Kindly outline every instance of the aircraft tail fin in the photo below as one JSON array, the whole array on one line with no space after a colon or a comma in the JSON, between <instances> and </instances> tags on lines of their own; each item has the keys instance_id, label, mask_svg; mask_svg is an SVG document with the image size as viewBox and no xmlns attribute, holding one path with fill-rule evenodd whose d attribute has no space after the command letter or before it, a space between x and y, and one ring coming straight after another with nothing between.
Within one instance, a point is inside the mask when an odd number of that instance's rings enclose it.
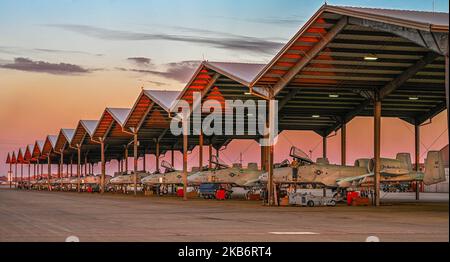
<instances>
[{"instance_id":1,"label":"aircraft tail fin","mask_svg":"<svg viewBox=\"0 0 450 262\"><path fill-rule=\"evenodd\" d=\"M410 153L399 153L396 155L396 159L402 162L406 165L408 171L412 171L413 170L412 166L411 157Z\"/></svg>"},{"instance_id":2,"label":"aircraft tail fin","mask_svg":"<svg viewBox=\"0 0 450 262\"><path fill-rule=\"evenodd\" d=\"M442 153L441 155L439 151L429 151L427 155L427 157L425 161L425 175L423 181L425 185L430 185L446 181L445 172Z\"/></svg>"}]
</instances>

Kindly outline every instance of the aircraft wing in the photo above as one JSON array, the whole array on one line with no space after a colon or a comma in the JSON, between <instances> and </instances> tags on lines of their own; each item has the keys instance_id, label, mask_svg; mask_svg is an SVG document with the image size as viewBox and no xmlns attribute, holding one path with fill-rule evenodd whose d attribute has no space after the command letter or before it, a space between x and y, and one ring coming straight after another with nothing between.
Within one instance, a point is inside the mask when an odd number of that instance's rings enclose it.
<instances>
[{"instance_id":1,"label":"aircraft wing","mask_svg":"<svg viewBox=\"0 0 450 262\"><path fill-rule=\"evenodd\" d=\"M380 172L381 175L386 177L393 176L397 176L409 174L411 171L406 169L392 168L383 168Z\"/></svg>"},{"instance_id":2,"label":"aircraft wing","mask_svg":"<svg viewBox=\"0 0 450 262\"><path fill-rule=\"evenodd\" d=\"M348 187L352 185L354 181L360 181L367 177L373 176L373 173L369 173L365 174L357 176L342 178L340 178L336 179L336 183L337 183L339 187Z\"/></svg>"}]
</instances>

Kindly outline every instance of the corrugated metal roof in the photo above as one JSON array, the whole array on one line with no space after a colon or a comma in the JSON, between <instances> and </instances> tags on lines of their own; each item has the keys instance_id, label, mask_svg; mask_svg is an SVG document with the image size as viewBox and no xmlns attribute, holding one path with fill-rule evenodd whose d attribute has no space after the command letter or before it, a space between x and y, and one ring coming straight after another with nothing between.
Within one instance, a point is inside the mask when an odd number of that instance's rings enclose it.
<instances>
[{"instance_id":1,"label":"corrugated metal roof","mask_svg":"<svg viewBox=\"0 0 450 262\"><path fill-rule=\"evenodd\" d=\"M246 86L248 86L252 81L258 74L266 65L266 64L241 63L221 62L204 62L205 66L210 68Z\"/></svg>"},{"instance_id":2,"label":"corrugated metal roof","mask_svg":"<svg viewBox=\"0 0 450 262\"><path fill-rule=\"evenodd\" d=\"M62 132L69 144L72 140L75 132L75 129L61 129Z\"/></svg>"},{"instance_id":3,"label":"corrugated metal roof","mask_svg":"<svg viewBox=\"0 0 450 262\"><path fill-rule=\"evenodd\" d=\"M414 29L418 29L428 31L432 30L433 26L440 30L444 30L448 32L449 13L429 12L392 9L366 8L360 7L338 6L329 5L325 4L318 10L311 17L278 53L268 64L264 66L250 82L250 86L255 87L259 81L273 66L295 43L303 34L307 33L308 28L324 13L327 12L353 17L397 25Z\"/></svg>"},{"instance_id":4,"label":"corrugated metal roof","mask_svg":"<svg viewBox=\"0 0 450 262\"><path fill-rule=\"evenodd\" d=\"M16 152L12 152L11 161L13 163L17 163L17 159L15 153Z\"/></svg>"},{"instance_id":5,"label":"corrugated metal roof","mask_svg":"<svg viewBox=\"0 0 450 262\"><path fill-rule=\"evenodd\" d=\"M449 27L449 14L441 12L432 12L422 11L408 10L392 9L370 8L359 7L345 6L333 6L329 5L325 8L332 11L337 11L340 13L339 11L348 11L354 13L351 15L355 16L359 15L367 18L384 22L388 23L391 22L401 23L405 26L408 26L403 22L410 22L420 24L423 26L436 27Z\"/></svg>"},{"instance_id":6,"label":"corrugated metal roof","mask_svg":"<svg viewBox=\"0 0 450 262\"><path fill-rule=\"evenodd\" d=\"M144 90L145 94L150 97L150 99L159 105L164 109L167 111L169 111L171 107L181 92L181 91L158 90Z\"/></svg>"},{"instance_id":7,"label":"corrugated metal roof","mask_svg":"<svg viewBox=\"0 0 450 262\"><path fill-rule=\"evenodd\" d=\"M53 150L56 144L57 138L59 136L55 135L48 135L48 137L47 137L51 143Z\"/></svg>"},{"instance_id":8,"label":"corrugated metal roof","mask_svg":"<svg viewBox=\"0 0 450 262\"><path fill-rule=\"evenodd\" d=\"M20 148L18 152L18 158L23 159L24 155L26 151L26 149L24 148Z\"/></svg>"},{"instance_id":9,"label":"corrugated metal roof","mask_svg":"<svg viewBox=\"0 0 450 262\"><path fill-rule=\"evenodd\" d=\"M128 114L130 113L131 109L127 108L106 108L106 109L117 122L122 126L127 118Z\"/></svg>"},{"instance_id":10,"label":"corrugated metal roof","mask_svg":"<svg viewBox=\"0 0 450 262\"><path fill-rule=\"evenodd\" d=\"M40 140L35 142L37 143L40 153L41 151L42 153L42 151L44 144L45 141Z\"/></svg>"},{"instance_id":11,"label":"corrugated metal roof","mask_svg":"<svg viewBox=\"0 0 450 262\"><path fill-rule=\"evenodd\" d=\"M31 154L34 147L34 144L28 144L26 148L28 151L29 149L29 151Z\"/></svg>"},{"instance_id":12,"label":"corrugated metal roof","mask_svg":"<svg viewBox=\"0 0 450 262\"><path fill-rule=\"evenodd\" d=\"M99 121L97 120L80 120L80 121L89 135L90 136L92 137L93 133L94 133L95 129L97 126Z\"/></svg>"}]
</instances>

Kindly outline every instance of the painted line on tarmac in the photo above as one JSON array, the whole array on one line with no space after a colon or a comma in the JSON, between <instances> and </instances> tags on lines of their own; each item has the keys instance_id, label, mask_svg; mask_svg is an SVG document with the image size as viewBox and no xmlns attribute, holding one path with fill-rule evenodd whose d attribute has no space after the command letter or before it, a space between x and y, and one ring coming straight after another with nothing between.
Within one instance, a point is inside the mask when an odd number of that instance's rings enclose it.
<instances>
[{"instance_id":1,"label":"painted line on tarmac","mask_svg":"<svg viewBox=\"0 0 450 262\"><path fill-rule=\"evenodd\" d=\"M311 232L269 232L269 234L280 235L318 235L321 233Z\"/></svg>"}]
</instances>

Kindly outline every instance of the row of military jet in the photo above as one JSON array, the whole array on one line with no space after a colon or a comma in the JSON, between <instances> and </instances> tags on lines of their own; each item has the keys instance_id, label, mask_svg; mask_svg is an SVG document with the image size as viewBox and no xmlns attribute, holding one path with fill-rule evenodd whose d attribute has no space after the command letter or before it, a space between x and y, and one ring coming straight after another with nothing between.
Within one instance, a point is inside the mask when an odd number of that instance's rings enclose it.
<instances>
[{"instance_id":1,"label":"row of military jet","mask_svg":"<svg viewBox=\"0 0 450 262\"><path fill-rule=\"evenodd\" d=\"M281 163L274 165L273 179L276 184L288 183L317 184L330 188L341 188L358 187L364 185L373 185L374 177L374 159L365 158L356 160L354 166L345 166L329 164L326 159L320 159L314 163L303 151L293 146L290 151L290 155L298 164L295 171L287 159ZM428 151L423 172L413 170L410 153L398 153L395 159L381 158L380 183L420 181L427 185L435 184L446 180L442 152L438 151ZM212 158L213 168L194 168L188 174L188 186L195 186L205 183L214 183L227 184L237 187L252 188L266 185L268 178L267 172L260 170L256 163L249 163L246 169L239 164L227 165L217 158ZM183 185L183 171L175 170L168 162L164 161L160 164L164 168L164 173L152 174L145 172L137 172L136 177L137 183L144 186L159 185ZM107 176L105 184L109 186L134 184L134 174L120 173L113 177ZM78 184L78 178L68 178L50 179L50 184L54 186L71 187ZM88 175L80 178L80 185L100 185L100 175ZM47 186L49 182L46 178L39 180L31 181L31 186L41 188Z\"/></svg>"}]
</instances>

